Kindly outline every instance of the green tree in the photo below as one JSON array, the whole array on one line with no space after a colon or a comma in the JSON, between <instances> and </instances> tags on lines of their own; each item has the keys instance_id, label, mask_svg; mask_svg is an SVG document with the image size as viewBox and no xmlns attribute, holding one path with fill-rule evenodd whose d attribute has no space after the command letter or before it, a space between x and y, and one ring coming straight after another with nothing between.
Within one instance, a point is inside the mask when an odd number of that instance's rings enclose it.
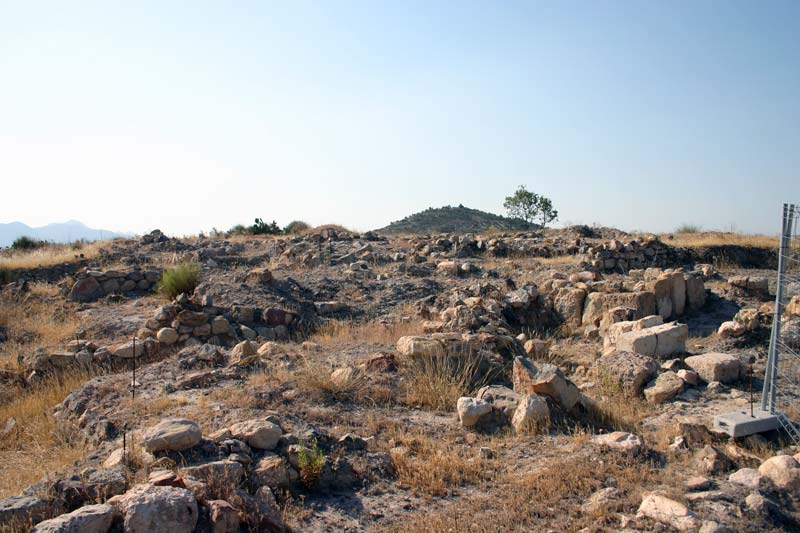
<instances>
[{"instance_id":1,"label":"green tree","mask_svg":"<svg viewBox=\"0 0 800 533\"><path fill-rule=\"evenodd\" d=\"M535 223L538 221L542 227L546 227L547 224L558 219L558 212L553 207L552 201L550 199L527 190L524 185L520 185L514 194L506 198L503 205L510 217L522 219L529 223Z\"/></svg>"}]
</instances>

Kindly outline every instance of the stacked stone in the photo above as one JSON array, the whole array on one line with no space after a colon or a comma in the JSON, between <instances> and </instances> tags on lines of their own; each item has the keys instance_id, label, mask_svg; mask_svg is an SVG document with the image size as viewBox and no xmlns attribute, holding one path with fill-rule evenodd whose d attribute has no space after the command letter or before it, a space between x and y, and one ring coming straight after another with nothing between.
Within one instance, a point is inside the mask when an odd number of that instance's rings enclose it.
<instances>
[{"instance_id":1,"label":"stacked stone","mask_svg":"<svg viewBox=\"0 0 800 533\"><path fill-rule=\"evenodd\" d=\"M147 320L137 334L141 339L153 338L165 345L184 343L192 339L220 346L231 346L242 338L249 340L261 339L265 341L286 340L290 338L290 328L298 317L295 313L276 307L264 309L248 306L233 306L229 309L208 305L199 307L188 302L182 304L177 302L160 307L151 319Z\"/></svg>"},{"instance_id":2,"label":"stacked stone","mask_svg":"<svg viewBox=\"0 0 800 533\"><path fill-rule=\"evenodd\" d=\"M83 302L93 301L111 294L149 291L155 288L161 276L161 269L142 270L135 268L129 271L110 270L106 271L87 269L77 274L77 279L69 290L68 297L73 300Z\"/></svg>"},{"instance_id":3,"label":"stacked stone","mask_svg":"<svg viewBox=\"0 0 800 533\"><path fill-rule=\"evenodd\" d=\"M620 240L614 240L595 246L586 247L584 251L586 259L595 270L620 270L637 269L649 266L664 266L680 264L688 258L686 249L666 245L656 238L645 240L635 239L623 244Z\"/></svg>"}]
</instances>

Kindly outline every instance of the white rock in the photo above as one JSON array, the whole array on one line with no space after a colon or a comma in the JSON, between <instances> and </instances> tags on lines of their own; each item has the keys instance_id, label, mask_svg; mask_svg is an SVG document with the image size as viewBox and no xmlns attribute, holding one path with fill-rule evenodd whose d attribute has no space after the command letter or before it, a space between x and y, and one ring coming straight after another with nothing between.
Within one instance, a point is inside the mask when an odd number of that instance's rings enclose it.
<instances>
[{"instance_id":1,"label":"white rock","mask_svg":"<svg viewBox=\"0 0 800 533\"><path fill-rule=\"evenodd\" d=\"M171 345L178 341L179 336L176 330L172 328L166 327L158 330L156 337L158 341L162 343L167 345Z\"/></svg>"},{"instance_id":2,"label":"white rock","mask_svg":"<svg viewBox=\"0 0 800 533\"><path fill-rule=\"evenodd\" d=\"M762 476L757 469L749 468L743 468L729 475L728 481L751 489L758 489L761 483Z\"/></svg>"},{"instance_id":3,"label":"white rock","mask_svg":"<svg viewBox=\"0 0 800 533\"><path fill-rule=\"evenodd\" d=\"M124 517L124 530L130 532L167 533L191 533L197 524L198 516L198 509L196 500L192 493L186 489L167 486L155 486L147 484L141 484L135 486L125 494L115 499L114 504Z\"/></svg>"},{"instance_id":4,"label":"white rock","mask_svg":"<svg viewBox=\"0 0 800 533\"><path fill-rule=\"evenodd\" d=\"M632 452L638 452L643 446L643 442L639 436L629 433L620 431L616 431L609 434L596 435L591 439L594 443L614 449Z\"/></svg>"},{"instance_id":5,"label":"white rock","mask_svg":"<svg viewBox=\"0 0 800 533\"><path fill-rule=\"evenodd\" d=\"M524 395L521 399L515 411L511 422L517 433L523 433L543 429L549 425L550 417L549 408L545 399L536 395Z\"/></svg>"},{"instance_id":6,"label":"white rock","mask_svg":"<svg viewBox=\"0 0 800 533\"><path fill-rule=\"evenodd\" d=\"M150 453L167 450L172 451L182 451L190 448L198 444L202 437L201 430L196 422L186 419L179 419L178 418L164 420L146 430L141 437L142 446Z\"/></svg>"},{"instance_id":7,"label":"white rock","mask_svg":"<svg viewBox=\"0 0 800 533\"><path fill-rule=\"evenodd\" d=\"M701 526L701 522L699 518L684 505L667 497L657 493L645 493L641 504L638 510L638 513L653 520L670 526L681 531L686 531L695 530Z\"/></svg>"},{"instance_id":8,"label":"white rock","mask_svg":"<svg viewBox=\"0 0 800 533\"><path fill-rule=\"evenodd\" d=\"M244 441L253 448L264 450L273 450L277 445L278 441L282 435L281 427L276 424L267 420L250 420L232 425L230 430L234 438Z\"/></svg>"},{"instance_id":9,"label":"white rock","mask_svg":"<svg viewBox=\"0 0 800 533\"><path fill-rule=\"evenodd\" d=\"M686 365L697 373L706 382L718 381L722 383L731 383L739 380L743 372L743 366L740 359L736 355L712 352L705 354L687 357L684 361Z\"/></svg>"},{"instance_id":10,"label":"white rock","mask_svg":"<svg viewBox=\"0 0 800 533\"><path fill-rule=\"evenodd\" d=\"M429 337L413 336L404 336L399 339L396 346L399 354L409 357L422 357L420 356L436 357L445 355L445 350L443 345L438 341Z\"/></svg>"},{"instance_id":11,"label":"white rock","mask_svg":"<svg viewBox=\"0 0 800 533\"><path fill-rule=\"evenodd\" d=\"M31 533L105 533L110 529L115 512L113 506L106 504L99 504L85 506L67 514L63 514L55 518L38 523L31 531Z\"/></svg>"},{"instance_id":12,"label":"white rock","mask_svg":"<svg viewBox=\"0 0 800 533\"><path fill-rule=\"evenodd\" d=\"M770 458L763 462L759 468L758 471L763 477L771 481L777 488L793 492L800 489L800 463L791 456L787 455L779 455Z\"/></svg>"},{"instance_id":13,"label":"white rock","mask_svg":"<svg viewBox=\"0 0 800 533\"><path fill-rule=\"evenodd\" d=\"M492 409L491 404L485 401L469 397L460 397L457 402L457 411L460 423L465 427L472 427L477 424L481 417L489 413Z\"/></svg>"}]
</instances>

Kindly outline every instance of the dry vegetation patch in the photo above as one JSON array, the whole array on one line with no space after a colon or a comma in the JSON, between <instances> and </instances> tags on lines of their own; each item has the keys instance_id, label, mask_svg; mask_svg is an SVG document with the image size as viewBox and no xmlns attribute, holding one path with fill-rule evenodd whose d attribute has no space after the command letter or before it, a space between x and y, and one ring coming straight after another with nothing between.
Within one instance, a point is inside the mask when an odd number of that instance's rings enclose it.
<instances>
[{"instance_id":1,"label":"dry vegetation patch","mask_svg":"<svg viewBox=\"0 0 800 533\"><path fill-rule=\"evenodd\" d=\"M498 477L496 490L489 494L477 494L454 501L439 511L421 511L397 524L387 527L385 531L404 531L441 532L464 531L477 533L503 531L543 531L550 527L560 531L576 531L584 527L590 527L592 531L607 531L618 525L613 513L619 512L634 513L641 500L641 493L649 488L666 483L677 488L678 476L671 476L655 458L600 451L593 453L583 450L577 454L559 457L527 473L510 471ZM581 507L594 492L605 487L615 487L619 492L611 502L596 509L586 509Z\"/></svg>"},{"instance_id":2,"label":"dry vegetation patch","mask_svg":"<svg viewBox=\"0 0 800 533\"><path fill-rule=\"evenodd\" d=\"M765 248L778 248L780 244L779 240L776 236L758 235L749 235L727 232L687 232L683 233L666 234L661 236L662 241L672 246L691 247L728 246L732 245Z\"/></svg>"},{"instance_id":3,"label":"dry vegetation patch","mask_svg":"<svg viewBox=\"0 0 800 533\"><path fill-rule=\"evenodd\" d=\"M323 345L333 345L354 343L365 344L374 344L393 345L399 337L411 335L420 335L424 333L421 320L410 318L406 320L401 320L392 322L375 320L364 322L342 321L329 321L322 325L308 340Z\"/></svg>"},{"instance_id":4,"label":"dry vegetation patch","mask_svg":"<svg viewBox=\"0 0 800 533\"><path fill-rule=\"evenodd\" d=\"M111 241L97 241L89 243L57 244L48 244L32 250L7 250L0 253L0 270L4 269L11 270L29 269L52 266L84 260L97 259L101 248L108 245Z\"/></svg>"},{"instance_id":5,"label":"dry vegetation patch","mask_svg":"<svg viewBox=\"0 0 800 533\"><path fill-rule=\"evenodd\" d=\"M82 384L86 377L78 374L65 376L39 388L23 391L9 403L0 406L0 425L4 425L8 419L13 419L16 425L13 431L4 438L0 439L0 498L19 493L24 488L40 479L49 472L61 469L86 453L83 446L72 439L70 434L56 423L51 412L65 397Z\"/></svg>"},{"instance_id":6,"label":"dry vegetation patch","mask_svg":"<svg viewBox=\"0 0 800 533\"><path fill-rule=\"evenodd\" d=\"M72 311L70 304L58 299L56 286L44 284L33 284L29 293L19 296L6 292L0 293L0 326L7 329L8 340L0 344L0 366L16 366L16 359L18 355L33 351L34 347L54 348L59 347L63 342L72 338L81 324Z\"/></svg>"}]
</instances>

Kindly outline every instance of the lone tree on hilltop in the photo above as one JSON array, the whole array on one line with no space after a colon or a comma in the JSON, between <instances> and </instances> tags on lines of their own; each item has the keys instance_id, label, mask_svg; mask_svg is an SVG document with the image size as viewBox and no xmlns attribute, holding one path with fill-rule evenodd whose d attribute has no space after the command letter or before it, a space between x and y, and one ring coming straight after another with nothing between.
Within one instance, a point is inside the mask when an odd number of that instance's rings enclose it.
<instances>
[{"instance_id":1,"label":"lone tree on hilltop","mask_svg":"<svg viewBox=\"0 0 800 533\"><path fill-rule=\"evenodd\" d=\"M553 207L552 201L550 199L532 192L528 191L524 185L520 185L513 196L506 197L505 201L503 205L510 217L522 219L529 223L534 223L538 220L543 228L549 223L558 219L558 212Z\"/></svg>"}]
</instances>

